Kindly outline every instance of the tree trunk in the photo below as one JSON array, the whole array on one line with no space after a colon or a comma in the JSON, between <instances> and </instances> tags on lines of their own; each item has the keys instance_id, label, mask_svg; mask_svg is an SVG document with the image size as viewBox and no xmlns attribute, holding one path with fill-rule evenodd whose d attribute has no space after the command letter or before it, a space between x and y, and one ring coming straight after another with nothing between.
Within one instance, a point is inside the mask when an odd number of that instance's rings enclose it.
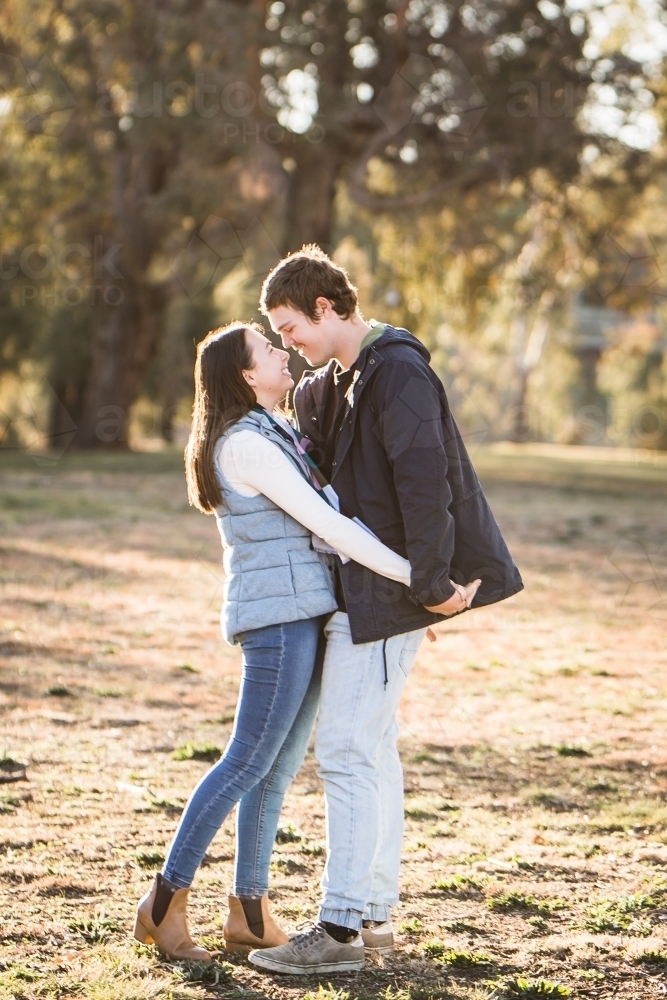
<instances>
[{"instance_id":1,"label":"tree trunk","mask_svg":"<svg viewBox=\"0 0 667 1000\"><path fill-rule=\"evenodd\" d=\"M598 387L598 367L602 354L602 346L575 346L574 352L579 364L579 372L574 402L575 412L571 431L567 439L567 444L584 445L603 445L608 421L607 401Z\"/></svg>"},{"instance_id":2,"label":"tree trunk","mask_svg":"<svg viewBox=\"0 0 667 1000\"><path fill-rule=\"evenodd\" d=\"M76 446L84 448L123 449L128 447L128 422L131 406L136 400L142 380L157 348L163 324L165 298L162 290L149 287L130 277L124 279L121 285L109 286L103 290L107 294L111 286L120 290L99 305L95 319L95 327L91 348L91 362L82 419L75 441ZM120 300L113 304L116 294Z\"/></svg>"},{"instance_id":3,"label":"tree trunk","mask_svg":"<svg viewBox=\"0 0 667 1000\"><path fill-rule=\"evenodd\" d=\"M530 371L526 369L520 369L518 377L518 385L513 415L513 423L509 437L512 442L526 442L529 438L531 430L529 416L526 406L526 401Z\"/></svg>"},{"instance_id":4,"label":"tree trunk","mask_svg":"<svg viewBox=\"0 0 667 1000\"><path fill-rule=\"evenodd\" d=\"M81 377L74 377L64 380L60 380L52 384L53 394L49 402L48 421L48 447L56 452L76 438L77 432L82 423L84 399L86 387L85 374Z\"/></svg>"},{"instance_id":5,"label":"tree trunk","mask_svg":"<svg viewBox=\"0 0 667 1000\"><path fill-rule=\"evenodd\" d=\"M547 314L554 302L554 294L549 290L541 294L537 309L537 313L526 343L527 315L527 308L525 300L515 318L513 336L515 348L521 345L522 349L517 365L518 384L515 404L513 425L510 432L510 441L523 442L529 440L532 430L530 416L527 406L527 397L530 378L541 359L549 328Z\"/></svg>"},{"instance_id":6,"label":"tree trunk","mask_svg":"<svg viewBox=\"0 0 667 1000\"><path fill-rule=\"evenodd\" d=\"M515 418L510 440L517 442L528 441L532 431L530 416L527 406L527 397L529 382L532 374L540 361L548 331L548 323L545 315L540 314L535 321L522 359L518 366L518 386L515 410ZM542 297L551 305L553 297L545 293Z\"/></svg>"},{"instance_id":7,"label":"tree trunk","mask_svg":"<svg viewBox=\"0 0 667 1000\"><path fill-rule=\"evenodd\" d=\"M334 221L334 206L336 191L336 182L340 167L340 156L335 147L325 143L311 143L302 138L292 157L297 163L289 179L285 216L286 222L283 239L282 252L286 253L298 250L305 243L316 243L326 252L331 252Z\"/></svg>"}]
</instances>

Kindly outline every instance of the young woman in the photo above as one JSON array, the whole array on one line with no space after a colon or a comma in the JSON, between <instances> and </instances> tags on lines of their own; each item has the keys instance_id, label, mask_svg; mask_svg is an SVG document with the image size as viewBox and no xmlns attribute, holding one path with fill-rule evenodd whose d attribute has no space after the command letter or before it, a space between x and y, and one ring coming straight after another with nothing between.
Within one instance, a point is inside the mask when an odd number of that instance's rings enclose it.
<instances>
[{"instance_id":1,"label":"young woman","mask_svg":"<svg viewBox=\"0 0 667 1000\"><path fill-rule=\"evenodd\" d=\"M288 352L276 349L255 325L234 324L211 333L198 345L192 429L185 454L189 501L205 513L215 513L223 544L226 579L221 621L223 638L242 647L242 679L233 732L223 756L199 782L186 805L162 871L139 903L134 934L141 942L154 943L175 959L208 959L210 953L193 943L187 927L186 904L190 885L212 839L233 807L239 802L234 889L224 935L228 950L276 946L289 940L269 914L267 893L269 865L284 794L303 761L317 706L321 665L323 625L337 606L327 547L390 579L409 585L410 565L361 526L337 512L335 495L321 482L299 436L275 409L294 383L287 368Z\"/></svg>"}]
</instances>

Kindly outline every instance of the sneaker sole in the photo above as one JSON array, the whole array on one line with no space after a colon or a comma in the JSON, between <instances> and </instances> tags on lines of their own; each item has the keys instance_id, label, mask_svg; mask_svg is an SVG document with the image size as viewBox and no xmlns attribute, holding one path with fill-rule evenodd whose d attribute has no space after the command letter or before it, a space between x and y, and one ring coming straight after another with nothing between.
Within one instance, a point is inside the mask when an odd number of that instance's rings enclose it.
<instances>
[{"instance_id":1,"label":"sneaker sole","mask_svg":"<svg viewBox=\"0 0 667 1000\"><path fill-rule=\"evenodd\" d=\"M393 935L384 935L374 943L373 939L362 931L362 938L365 948L379 954L386 954L392 952L395 948Z\"/></svg>"},{"instance_id":2,"label":"sneaker sole","mask_svg":"<svg viewBox=\"0 0 667 1000\"><path fill-rule=\"evenodd\" d=\"M249 961L258 968L268 971L285 974L298 975L307 975L355 971L361 971L364 967L364 958L351 962L325 963L307 966L282 964L265 959L260 960L261 956L254 957L250 956Z\"/></svg>"}]
</instances>

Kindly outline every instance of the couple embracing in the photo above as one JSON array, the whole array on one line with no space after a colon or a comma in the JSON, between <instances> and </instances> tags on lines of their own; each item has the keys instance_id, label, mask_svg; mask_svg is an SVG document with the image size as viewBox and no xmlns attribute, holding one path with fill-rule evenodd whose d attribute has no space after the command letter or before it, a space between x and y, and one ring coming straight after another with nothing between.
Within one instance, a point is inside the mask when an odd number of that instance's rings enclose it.
<instances>
[{"instance_id":1,"label":"couple embracing","mask_svg":"<svg viewBox=\"0 0 667 1000\"><path fill-rule=\"evenodd\" d=\"M406 330L363 319L348 274L313 245L283 259L264 281L260 306L285 348L293 348L318 370L305 374L294 394L295 413L290 420L278 406L293 386L287 352L276 349L256 325L237 323L211 333L198 346L192 430L185 455L190 503L216 517L223 544L226 579L221 621L224 638L242 650L242 680L232 735L222 757L199 782L186 805L163 868L138 906L134 935L177 959L208 959L210 954L191 940L186 917L187 894L209 844L234 806L238 804L235 876L224 935L229 951L246 951L257 969L294 974L346 972L363 968L365 949L393 948L391 910L398 902L403 816L403 774L397 748L397 708L419 646L432 624L470 608L500 601L522 590L521 580L485 498L424 346ZM269 866L284 794L302 765L316 714L315 752L326 798L327 852L318 920L309 931L288 937L268 912Z\"/></svg>"}]
</instances>

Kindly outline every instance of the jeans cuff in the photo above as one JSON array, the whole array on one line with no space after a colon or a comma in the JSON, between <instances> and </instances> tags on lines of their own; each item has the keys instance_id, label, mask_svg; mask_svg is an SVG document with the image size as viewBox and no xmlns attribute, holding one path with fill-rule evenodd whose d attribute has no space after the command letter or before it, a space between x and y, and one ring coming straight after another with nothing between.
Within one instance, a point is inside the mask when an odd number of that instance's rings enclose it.
<instances>
[{"instance_id":1,"label":"jeans cuff","mask_svg":"<svg viewBox=\"0 0 667 1000\"><path fill-rule=\"evenodd\" d=\"M318 920L321 922L328 922L354 930L361 931L363 924L363 912L349 909L346 910L325 908L320 908Z\"/></svg>"},{"instance_id":2,"label":"jeans cuff","mask_svg":"<svg viewBox=\"0 0 667 1000\"><path fill-rule=\"evenodd\" d=\"M383 923L391 919L391 907L385 904L377 904L369 903L363 915L363 920L370 920L379 923Z\"/></svg>"},{"instance_id":3,"label":"jeans cuff","mask_svg":"<svg viewBox=\"0 0 667 1000\"><path fill-rule=\"evenodd\" d=\"M169 873L167 870L163 870L161 874L166 880L180 888L188 889L192 885L192 881L189 881L178 875L173 873Z\"/></svg>"},{"instance_id":4,"label":"jeans cuff","mask_svg":"<svg viewBox=\"0 0 667 1000\"><path fill-rule=\"evenodd\" d=\"M238 897L241 896L249 896L260 897L265 895L268 891L268 886L262 888L256 885L255 886L233 885L232 894Z\"/></svg>"}]
</instances>

